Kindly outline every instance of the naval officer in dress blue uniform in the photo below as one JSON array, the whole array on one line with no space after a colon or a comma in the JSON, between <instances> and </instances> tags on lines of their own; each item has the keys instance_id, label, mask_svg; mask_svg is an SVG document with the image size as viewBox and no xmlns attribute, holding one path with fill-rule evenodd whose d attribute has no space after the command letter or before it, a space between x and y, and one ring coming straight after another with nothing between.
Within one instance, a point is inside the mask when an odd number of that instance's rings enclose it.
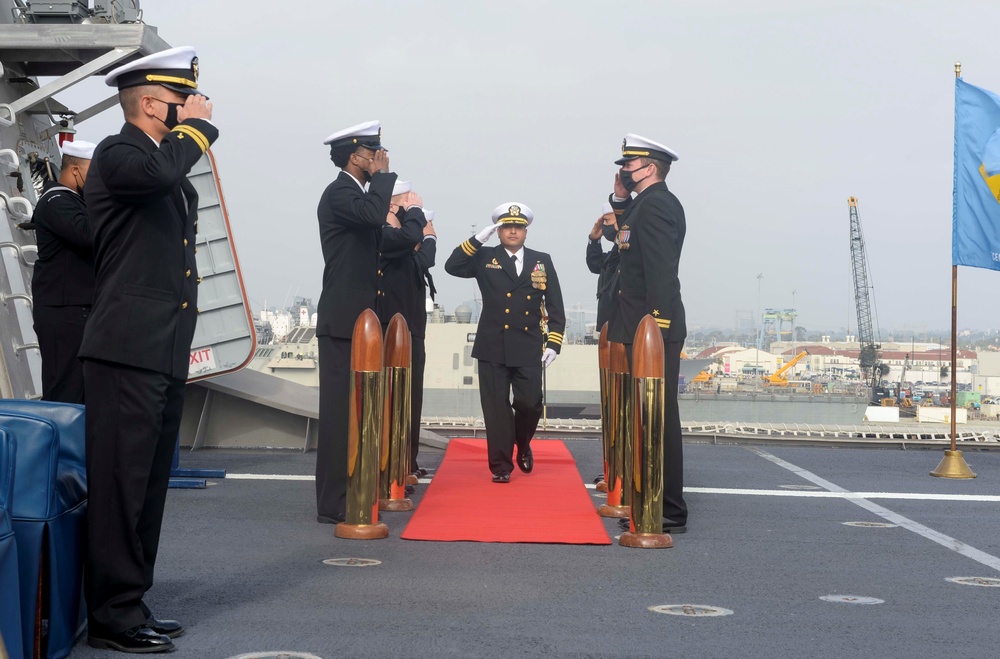
<instances>
[{"instance_id":1,"label":"naval officer in dress blue uniform","mask_svg":"<svg viewBox=\"0 0 1000 659\"><path fill-rule=\"evenodd\" d=\"M494 223L456 248L446 262L444 270L453 276L476 279L483 299L483 309L479 320L472 356L479 360L479 385L487 437L489 466L495 483L508 483L513 467L513 448L517 447L517 465L522 472L530 473L534 467L530 444L542 411L542 370L554 361L561 348L565 326L565 315L558 277L549 255L524 247L528 226L533 222L533 211L522 203L511 202L499 205L492 214ZM491 249L483 246L496 231L502 244ZM543 304L548 316L548 333L542 332Z\"/></svg>"},{"instance_id":2,"label":"naval officer in dress blue uniform","mask_svg":"<svg viewBox=\"0 0 1000 659\"><path fill-rule=\"evenodd\" d=\"M677 401L680 353L686 337L685 312L681 297L678 273L680 257L686 230L684 210L676 196L669 191L664 181L672 163L678 160L677 154L666 146L635 134L628 134L623 142L622 158L615 162L620 168L611 201L626 206L620 217L616 243L620 256L617 301L609 324L609 340L626 344L630 363L632 343L640 322L647 313L654 318L661 331L665 349L665 418L663 438L664 472L664 496L663 531L670 533L685 533L688 511L683 495L683 456L681 427Z\"/></svg>"},{"instance_id":3,"label":"naval officer in dress blue uniform","mask_svg":"<svg viewBox=\"0 0 1000 659\"><path fill-rule=\"evenodd\" d=\"M181 418L184 392L198 312L196 249L198 194L186 176L219 135L211 121L212 105L198 89L198 60L192 47L179 47L144 57L109 72L105 83L117 87L126 122L120 133L104 139L95 151L85 188L94 245L96 292L79 355L84 361L88 495L88 545L85 588L89 619L89 644L130 652L168 652L184 629L175 621L155 619L142 598L151 587L172 458Z\"/></svg>"},{"instance_id":4,"label":"naval officer in dress blue uniform","mask_svg":"<svg viewBox=\"0 0 1000 659\"><path fill-rule=\"evenodd\" d=\"M92 238L83 196L84 185L96 145L82 140L65 143L58 184L47 188L39 200L32 216L39 256L34 263L31 286L33 302L32 313L42 361L42 400L84 404L83 369L78 356L85 326L94 298L94 264Z\"/></svg>"},{"instance_id":5,"label":"naval officer in dress blue uniform","mask_svg":"<svg viewBox=\"0 0 1000 659\"><path fill-rule=\"evenodd\" d=\"M397 176L389 171L389 157L381 142L381 128L378 121L370 121L336 132L323 140L330 148L331 159L341 172L322 194L317 211L321 244L325 263L317 326L320 376L320 410L316 470L317 520L322 523L336 523L344 520L346 511L351 349L354 324L365 309L376 311L379 286L379 256L380 242ZM408 222L422 228L423 216L412 215Z\"/></svg>"}]
</instances>

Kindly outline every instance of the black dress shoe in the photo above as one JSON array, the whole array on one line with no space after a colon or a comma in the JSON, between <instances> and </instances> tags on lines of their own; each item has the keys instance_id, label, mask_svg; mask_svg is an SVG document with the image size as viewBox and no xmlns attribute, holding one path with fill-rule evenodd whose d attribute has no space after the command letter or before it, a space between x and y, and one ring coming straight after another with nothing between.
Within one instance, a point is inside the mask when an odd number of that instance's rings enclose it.
<instances>
[{"instance_id":1,"label":"black dress shoe","mask_svg":"<svg viewBox=\"0 0 1000 659\"><path fill-rule=\"evenodd\" d=\"M406 495L410 495L415 493L415 486L411 485L405 485L404 490Z\"/></svg>"},{"instance_id":2,"label":"black dress shoe","mask_svg":"<svg viewBox=\"0 0 1000 659\"><path fill-rule=\"evenodd\" d=\"M156 632L147 625L144 624L122 632L113 633L91 630L88 635L88 645L93 648L106 649L112 649L129 653L151 653L172 651L175 647L169 637Z\"/></svg>"},{"instance_id":3,"label":"black dress shoe","mask_svg":"<svg viewBox=\"0 0 1000 659\"><path fill-rule=\"evenodd\" d=\"M176 638L182 635L185 631L183 625L177 621L167 619L161 620L151 616L146 621L145 625L155 632L172 638Z\"/></svg>"},{"instance_id":4,"label":"black dress shoe","mask_svg":"<svg viewBox=\"0 0 1000 659\"><path fill-rule=\"evenodd\" d=\"M427 469L417 467L413 469L412 473L420 478L426 477L428 473Z\"/></svg>"},{"instance_id":5,"label":"black dress shoe","mask_svg":"<svg viewBox=\"0 0 1000 659\"><path fill-rule=\"evenodd\" d=\"M509 483L510 477L509 472L502 471L497 473L493 474L492 481L494 483Z\"/></svg>"},{"instance_id":6,"label":"black dress shoe","mask_svg":"<svg viewBox=\"0 0 1000 659\"><path fill-rule=\"evenodd\" d=\"M518 447L517 464L520 470L525 473L531 473L533 466L533 455L530 446L526 446L523 451Z\"/></svg>"},{"instance_id":7,"label":"black dress shoe","mask_svg":"<svg viewBox=\"0 0 1000 659\"><path fill-rule=\"evenodd\" d=\"M317 522L325 524L336 524L344 522L346 518L344 514L331 516L317 515Z\"/></svg>"}]
</instances>

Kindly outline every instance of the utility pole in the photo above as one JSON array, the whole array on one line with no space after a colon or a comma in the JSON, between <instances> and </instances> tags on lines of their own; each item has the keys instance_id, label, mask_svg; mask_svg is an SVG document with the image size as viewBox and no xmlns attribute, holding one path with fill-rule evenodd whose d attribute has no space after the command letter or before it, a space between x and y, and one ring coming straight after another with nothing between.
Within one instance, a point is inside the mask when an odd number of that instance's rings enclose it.
<instances>
[{"instance_id":1,"label":"utility pole","mask_svg":"<svg viewBox=\"0 0 1000 659\"><path fill-rule=\"evenodd\" d=\"M755 392L758 391L759 385L759 371L760 367L759 360L759 349L762 338L761 334L762 330L762 321L760 313L761 281L763 277L762 273L757 274L758 286L757 311L758 334L756 343L755 362L754 375L755 373Z\"/></svg>"},{"instance_id":2,"label":"utility pole","mask_svg":"<svg viewBox=\"0 0 1000 659\"><path fill-rule=\"evenodd\" d=\"M795 322L793 319L792 324L792 356L797 355L796 348L796 331ZM792 306L793 314L795 311L795 296L797 291L794 288L791 293L793 302Z\"/></svg>"}]
</instances>

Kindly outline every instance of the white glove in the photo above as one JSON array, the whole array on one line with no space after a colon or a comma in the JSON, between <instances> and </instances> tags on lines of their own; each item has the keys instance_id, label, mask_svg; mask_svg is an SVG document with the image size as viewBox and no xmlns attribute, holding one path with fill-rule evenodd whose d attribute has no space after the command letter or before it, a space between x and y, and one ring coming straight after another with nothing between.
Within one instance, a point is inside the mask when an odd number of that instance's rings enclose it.
<instances>
[{"instance_id":1,"label":"white glove","mask_svg":"<svg viewBox=\"0 0 1000 659\"><path fill-rule=\"evenodd\" d=\"M497 229L497 228L501 226L501 222L490 226L478 233L475 237L480 243L486 243L490 239Z\"/></svg>"},{"instance_id":2,"label":"white glove","mask_svg":"<svg viewBox=\"0 0 1000 659\"><path fill-rule=\"evenodd\" d=\"M544 369L546 368L556 360L557 354L554 350L550 348L546 348L542 355L541 360Z\"/></svg>"}]
</instances>

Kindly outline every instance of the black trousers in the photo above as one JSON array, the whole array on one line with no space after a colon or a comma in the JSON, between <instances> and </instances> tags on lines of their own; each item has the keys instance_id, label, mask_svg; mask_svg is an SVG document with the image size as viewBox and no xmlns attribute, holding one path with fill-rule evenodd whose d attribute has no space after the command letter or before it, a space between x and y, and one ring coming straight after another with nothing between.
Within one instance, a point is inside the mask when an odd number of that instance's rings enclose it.
<instances>
[{"instance_id":1,"label":"black trousers","mask_svg":"<svg viewBox=\"0 0 1000 659\"><path fill-rule=\"evenodd\" d=\"M418 467L417 462L417 457L419 450L420 427L422 411L424 372L426 360L425 345L425 338L411 336L412 351L411 356L411 435L410 439L411 471L415 471Z\"/></svg>"},{"instance_id":2,"label":"black trousers","mask_svg":"<svg viewBox=\"0 0 1000 659\"><path fill-rule=\"evenodd\" d=\"M185 382L161 373L95 360L85 360L83 370L86 387L86 462L88 483L87 542L85 594L92 630L120 632L145 622L150 611L141 600L152 583L172 459L182 414Z\"/></svg>"},{"instance_id":3,"label":"black trousers","mask_svg":"<svg viewBox=\"0 0 1000 659\"><path fill-rule=\"evenodd\" d=\"M317 515L326 518L343 518L346 512L348 444L349 428L351 356L352 340L319 335L318 340L320 379L320 400L316 472Z\"/></svg>"},{"instance_id":4,"label":"black trousers","mask_svg":"<svg viewBox=\"0 0 1000 659\"><path fill-rule=\"evenodd\" d=\"M678 403L678 386L680 359L683 342L666 342L665 347L664 363L665 393L665 413L663 443L664 472L664 518L669 519L673 525L686 525L688 511L683 495L683 453L682 434ZM632 354L632 344L626 344L627 354L631 372Z\"/></svg>"},{"instance_id":5,"label":"black trousers","mask_svg":"<svg viewBox=\"0 0 1000 659\"><path fill-rule=\"evenodd\" d=\"M87 318L90 312L90 306L60 306L34 305L33 310L33 323L41 354L42 400L69 403L84 404L83 367L78 355Z\"/></svg>"},{"instance_id":6,"label":"black trousers","mask_svg":"<svg viewBox=\"0 0 1000 659\"><path fill-rule=\"evenodd\" d=\"M487 436L489 466L492 473L513 471L513 449L516 444L520 451L527 448L537 427L542 411L542 365L534 366L511 367L501 364L479 360L479 389Z\"/></svg>"}]
</instances>

